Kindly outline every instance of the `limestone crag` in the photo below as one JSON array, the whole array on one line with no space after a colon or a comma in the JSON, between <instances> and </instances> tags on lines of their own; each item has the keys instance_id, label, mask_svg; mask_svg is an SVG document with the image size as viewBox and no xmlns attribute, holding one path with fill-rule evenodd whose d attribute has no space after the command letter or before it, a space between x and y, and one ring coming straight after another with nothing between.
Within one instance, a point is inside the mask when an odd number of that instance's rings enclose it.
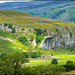
<instances>
[{"instance_id":1,"label":"limestone crag","mask_svg":"<svg viewBox=\"0 0 75 75\"><path fill-rule=\"evenodd\" d=\"M72 29L68 27L67 29L66 29L62 27L56 27L60 30L56 32L53 32L48 29L46 29L46 30L48 34L49 35L45 36L44 40L43 38L42 41L38 47L42 48L43 49L49 49L60 48L65 46L66 47L69 45L73 45L71 44L75 45L75 34L73 30L72 32ZM3 32L4 31L12 32L12 29L15 28L15 32L17 33L18 32L26 32L27 33L28 32L29 35L29 32L27 31L33 31L32 32L32 35L33 33L36 37L36 34L34 34L35 30L35 28L32 28L20 27L17 25L18 26L14 25L13 24L12 28L7 27L9 26L5 26L2 24L0 24L0 28ZM35 37L34 39L31 43L33 46L34 48L36 46L36 42ZM45 29L41 28L39 28L43 30L42 31ZM71 30L70 31L70 29L71 29ZM71 34L70 35L70 33L71 33ZM24 35L25 35L25 34L24 33ZM30 34L31 34L31 33L30 33Z\"/></svg>"},{"instance_id":2,"label":"limestone crag","mask_svg":"<svg viewBox=\"0 0 75 75\"><path fill-rule=\"evenodd\" d=\"M42 44L42 48L45 49L51 49L58 48L62 47L62 43L60 37L56 34L53 35L55 36L45 38L43 43Z\"/></svg>"}]
</instances>

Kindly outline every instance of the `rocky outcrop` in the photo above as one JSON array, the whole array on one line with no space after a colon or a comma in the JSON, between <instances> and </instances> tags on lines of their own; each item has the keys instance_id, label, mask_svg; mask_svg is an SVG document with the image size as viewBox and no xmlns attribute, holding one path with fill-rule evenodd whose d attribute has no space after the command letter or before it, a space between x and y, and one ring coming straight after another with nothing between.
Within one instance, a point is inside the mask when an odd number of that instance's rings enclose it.
<instances>
[{"instance_id":1,"label":"rocky outcrop","mask_svg":"<svg viewBox=\"0 0 75 75\"><path fill-rule=\"evenodd\" d=\"M61 27L56 27L59 28L59 32L53 33L55 32L51 32L51 31L47 29L48 35L49 36L45 36L44 40L42 40L41 44L37 47L39 47L43 49L49 49L60 48L64 46L67 47L69 45L73 45L71 44L75 45L75 35L73 31L71 31L70 30L69 27L67 31L65 28ZM13 28L15 28L15 32L23 32L21 31L26 32L31 31L35 31L35 29L33 28L24 28L13 25ZM7 27L9 26L5 26L2 24L0 24L0 29L4 31L12 32L12 29L10 28ZM31 43L34 48L36 45L35 37L34 39ZM70 31L72 33L71 37L70 35ZM40 29L45 30L43 28ZM72 29L71 28L71 30L72 30ZM63 30L64 30L64 31L63 32ZM36 36L36 35L35 34L35 36Z\"/></svg>"},{"instance_id":2,"label":"rocky outcrop","mask_svg":"<svg viewBox=\"0 0 75 75\"><path fill-rule=\"evenodd\" d=\"M42 48L45 49L51 49L58 48L62 47L62 43L60 37L56 34L53 35L55 36L49 37L49 36L45 38L42 44Z\"/></svg>"},{"instance_id":3,"label":"rocky outcrop","mask_svg":"<svg viewBox=\"0 0 75 75\"><path fill-rule=\"evenodd\" d=\"M2 24L1 23L0 28L1 30L5 31L4 25Z\"/></svg>"},{"instance_id":4,"label":"rocky outcrop","mask_svg":"<svg viewBox=\"0 0 75 75\"><path fill-rule=\"evenodd\" d=\"M35 47L36 46L36 42L34 37L34 40L32 42L33 47Z\"/></svg>"},{"instance_id":5,"label":"rocky outcrop","mask_svg":"<svg viewBox=\"0 0 75 75\"><path fill-rule=\"evenodd\" d=\"M75 34L73 34L72 37L72 44L75 45Z\"/></svg>"},{"instance_id":6,"label":"rocky outcrop","mask_svg":"<svg viewBox=\"0 0 75 75\"><path fill-rule=\"evenodd\" d=\"M75 45L75 34L72 35L72 39L70 38L70 34L62 34L62 38L59 38L61 37L57 34L52 35L54 36L49 36L45 37L45 38L42 43L41 45L42 49L49 49L60 48L64 46L67 47L69 45L73 45L71 44Z\"/></svg>"}]
</instances>

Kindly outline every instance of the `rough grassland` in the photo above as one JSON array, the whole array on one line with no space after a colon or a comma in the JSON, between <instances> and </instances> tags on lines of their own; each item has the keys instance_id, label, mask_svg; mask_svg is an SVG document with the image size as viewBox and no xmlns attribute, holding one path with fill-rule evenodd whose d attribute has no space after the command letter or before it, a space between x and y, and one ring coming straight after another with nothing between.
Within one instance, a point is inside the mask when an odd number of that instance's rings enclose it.
<instances>
[{"instance_id":1,"label":"rough grassland","mask_svg":"<svg viewBox=\"0 0 75 75\"><path fill-rule=\"evenodd\" d=\"M73 23L71 23L60 21L55 20L46 18L38 17L24 12L20 11L4 10L0 10L0 21L7 22L11 22L15 24L13 25L17 25L18 24L20 26L28 27L32 28L30 27L34 28L32 27L43 28L52 28L55 26L53 25L60 26L64 26L62 27L69 26L75 26L75 24ZM40 24L41 21L42 24Z\"/></svg>"},{"instance_id":2,"label":"rough grassland","mask_svg":"<svg viewBox=\"0 0 75 75\"><path fill-rule=\"evenodd\" d=\"M29 50L29 48L21 43L12 36L9 34L11 33L0 31L0 36L3 36L1 37L7 38L13 40L13 43L12 41L4 40L0 38L0 54L4 53L8 54L6 53L13 53L19 51L19 52L23 52L23 50Z\"/></svg>"},{"instance_id":3,"label":"rough grassland","mask_svg":"<svg viewBox=\"0 0 75 75\"><path fill-rule=\"evenodd\" d=\"M63 75L75 75L75 70L72 71L60 74Z\"/></svg>"}]
</instances>

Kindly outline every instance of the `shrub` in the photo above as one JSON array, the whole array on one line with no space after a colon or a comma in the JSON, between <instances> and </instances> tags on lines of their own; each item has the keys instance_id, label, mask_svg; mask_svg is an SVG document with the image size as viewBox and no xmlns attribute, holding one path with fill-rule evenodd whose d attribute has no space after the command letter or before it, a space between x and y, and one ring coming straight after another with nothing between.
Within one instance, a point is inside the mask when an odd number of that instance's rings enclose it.
<instances>
[{"instance_id":1,"label":"shrub","mask_svg":"<svg viewBox=\"0 0 75 75\"><path fill-rule=\"evenodd\" d=\"M4 26L7 26L9 24L5 23Z\"/></svg>"},{"instance_id":2,"label":"shrub","mask_svg":"<svg viewBox=\"0 0 75 75\"><path fill-rule=\"evenodd\" d=\"M26 52L25 51L24 55L27 59L29 56L30 55Z\"/></svg>"},{"instance_id":3,"label":"shrub","mask_svg":"<svg viewBox=\"0 0 75 75\"><path fill-rule=\"evenodd\" d=\"M31 58L37 58L37 52L32 52L30 55Z\"/></svg>"},{"instance_id":4,"label":"shrub","mask_svg":"<svg viewBox=\"0 0 75 75\"><path fill-rule=\"evenodd\" d=\"M49 35L48 34L46 30L45 30L41 33L45 36Z\"/></svg>"},{"instance_id":5,"label":"shrub","mask_svg":"<svg viewBox=\"0 0 75 75\"><path fill-rule=\"evenodd\" d=\"M37 36L42 34L42 29L36 29L36 34Z\"/></svg>"},{"instance_id":6,"label":"shrub","mask_svg":"<svg viewBox=\"0 0 75 75\"><path fill-rule=\"evenodd\" d=\"M26 45L29 47L32 47L31 43L28 41L25 43L23 44Z\"/></svg>"},{"instance_id":7,"label":"shrub","mask_svg":"<svg viewBox=\"0 0 75 75\"><path fill-rule=\"evenodd\" d=\"M57 59L53 59L51 62L51 64L58 64L58 60Z\"/></svg>"},{"instance_id":8,"label":"shrub","mask_svg":"<svg viewBox=\"0 0 75 75\"><path fill-rule=\"evenodd\" d=\"M74 64L73 63L73 61L69 60L65 63L68 65Z\"/></svg>"},{"instance_id":9,"label":"shrub","mask_svg":"<svg viewBox=\"0 0 75 75\"><path fill-rule=\"evenodd\" d=\"M19 37L18 40L24 44L27 42L27 38L23 35Z\"/></svg>"},{"instance_id":10,"label":"shrub","mask_svg":"<svg viewBox=\"0 0 75 75\"><path fill-rule=\"evenodd\" d=\"M12 24L10 24L9 23L8 28L11 28L12 30Z\"/></svg>"},{"instance_id":11,"label":"shrub","mask_svg":"<svg viewBox=\"0 0 75 75\"><path fill-rule=\"evenodd\" d=\"M25 28L21 28L21 30L25 30Z\"/></svg>"},{"instance_id":12,"label":"shrub","mask_svg":"<svg viewBox=\"0 0 75 75\"><path fill-rule=\"evenodd\" d=\"M30 55L31 58L36 58L41 56L41 54L38 50L38 52L31 52Z\"/></svg>"},{"instance_id":13,"label":"shrub","mask_svg":"<svg viewBox=\"0 0 75 75\"><path fill-rule=\"evenodd\" d=\"M70 52L75 53L75 46L73 45L71 45L70 49L69 47L70 51Z\"/></svg>"},{"instance_id":14,"label":"shrub","mask_svg":"<svg viewBox=\"0 0 75 75\"><path fill-rule=\"evenodd\" d=\"M70 38L72 38L72 33L70 31Z\"/></svg>"},{"instance_id":15,"label":"shrub","mask_svg":"<svg viewBox=\"0 0 75 75\"><path fill-rule=\"evenodd\" d=\"M69 60L68 60L64 66L67 72L68 71L75 70L75 63L73 61Z\"/></svg>"},{"instance_id":16,"label":"shrub","mask_svg":"<svg viewBox=\"0 0 75 75\"><path fill-rule=\"evenodd\" d=\"M40 36L36 36L36 42L37 44L41 42L44 38L44 36L38 35Z\"/></svg>"},{"instance_id":17,"label":"shrub","mask_svg":"<svg viewBox=\"0 0 75 75\"><path fill-rule=\"evenodd\" d=\"M34 35L31 35L29 36L30 38L31 43L35 37Z\"/></svg>"},{"instance_id":18,"label":"shrub","mask_svg":"<svg viewBox=\"0 0 75 75\"><path fill-rule=\"evenodd\" d=\"M15 28L12 28L12 33L15 33Z\"/></svg>"},{"instance_id":19,"label":"shrub","mask_svg":"<svg viewBox=\"0 0 75 75\"><path fill-rule=\"evenodd\" d=\"M63 46L65 46L65 42L64 41L62 42Z\"/></svg>"},{"instance_id":20,"label":"shrub","mask_svg":"<svg viewBox=\"0 0 75 75\"><path fill-rule=\"evenodd\" d=\"M0 57L1 58L5 55L7 54L3 53L2 53Z\"/></svg>"}]
</instances>

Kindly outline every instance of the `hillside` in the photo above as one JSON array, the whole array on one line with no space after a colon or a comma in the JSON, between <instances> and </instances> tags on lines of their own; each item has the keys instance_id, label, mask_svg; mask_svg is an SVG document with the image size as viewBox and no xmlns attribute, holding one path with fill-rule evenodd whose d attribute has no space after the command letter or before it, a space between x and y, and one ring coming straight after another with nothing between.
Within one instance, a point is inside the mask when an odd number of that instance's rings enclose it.
<instances>
[{"instance_id":1,"label":"hillside","mask_svg":"<svg viewBox=\"0 0 75 75\"><path fill-rule=\"evenodd\" d=\"M7 53L5 54L10 53L19 52L23 52L24 49L25 51L29 49L28 47L24 45L12 36L11 33L7 32L4 32L0 30L0 55L3 53Z\"/></svg>"},{"instance_id":2,"label":"hillside","mask_svg":"<svg viewBox=\"0 0 75 75\"><path fill-rule=\"evenodd\" d=\"M47 54L51 53L56 55L63 54L67 54L65 53L69 54L70 53L67 49L66 52L64 48L62 49L58 49L58 50L57 53L55 48L59 48L68 46L70 44L75 44L74 38L75 36L74 37L75 29L75 23L73 23L61 21L56 20L52 19L44 18L35 16L21 11L4 10L0 10L0 44L1 42L0 48L1 52L0 54L6 52L6 53L10 53L18 51L22 52L25 51L39 51L43 54ZM55 49L54 51L50 51L51 49ZM59 50L60 52L59 54L58 52ZM71 52L74 53L74 51ZM24 39L26 40L21 40ZM48 47L47 45L48 43ZM50 42L47 42L48 41ZM44 49L46 50L43 50Z\"/></svg>"},{"instance_id":3,"label":"hillside","mask_svg":"<svg viewBox=\"0 0 75 75\"><path fill-rule=\"evenodd\" d=\"M74 22L75 18L75 1L33 1L29 2L10 2L12 3L8 2L0 4L0 10L18 10L26 12L31 14L34 15L47 18L55 19L69 22Z\"/></svg>"}]
</instances>

